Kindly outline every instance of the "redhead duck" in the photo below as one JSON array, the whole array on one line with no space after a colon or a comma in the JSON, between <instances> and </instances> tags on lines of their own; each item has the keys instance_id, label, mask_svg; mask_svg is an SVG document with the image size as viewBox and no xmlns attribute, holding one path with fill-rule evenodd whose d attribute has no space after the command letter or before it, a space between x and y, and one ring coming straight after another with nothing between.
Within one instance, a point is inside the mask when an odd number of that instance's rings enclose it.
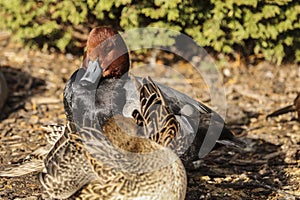
<instances>
[{"instance_id":1,"label":"redhead duck","mask_svg":"<svg viewBox=\"0 0 300 200\"><path fill-rule=\"evenodd\" d=\"M182 200L185 198L187 181L184 167L181 161L175 153L168 148L161 145L154 141L144 137L139 137L139 135L155 135L155 131L163 135L171 135L175 136L166 140L162 143L172 143L172 140L178 135L179 125L174 115L167 106L163 97L159 89L151 79L143 79L143 86L137 82L136 84L140 93L140 111L134 110L132 114L133 118L127 118L121 115L115 115L106 121L102 127L103 131L97 128L97 124L93 127L75 127L79 131L74 131L75 126L71 123L66 126L55 126L49 127L48 141L52 146L43 159L44 166L38 177L43 187L51 198L65 199L71 197L78 199L158 199L165 200L169 199ZM7 176L9 171L0 173L1 176Z\"/></svg>"},{"instance_id":2,"label":"redhead duck","mask_svg":"<svg viewBox=\"0 0 300 200\"><path fill-rule=\"evenodd\" d=\"M87 43L87 50L84 57L83 66L75 72L67 83L64 92L64 103L66 115L69 121L74 121L79 124L86 124L92 121L97 121L101 127L105 121L114 114L119 114L129 118L133 110L138 109L139 101L138 92L134 85L133 76L128 76L128 72L130 63L127 47L121 36L114 29L107 27L96 27L90 32ZM192 162L197 160L222 144L240 147L244 147L245 144L234 136L233 134L226 126L223 119L214 111L202 103L197 101L186 95L173 89L157 83L165 99L167 105L175 115L176 119L180 125L180 133L177 139L176 144L171 147L176 154L179 155L186 167L193 167ZM155 140L159 141L161 136L157 135ZM137 77L139 83L142 79Z\"/></svg>"},{"instance_id":3,"label":"redhead duck","mask_svg":"<svg viewBox=\"0 0 300 200\"><path fill-rule=\"evenodd\" d=\"M8 95L8 90L6 82L4 75L0 72L0 98L1 96L0 101L0 110L1 110L5 103L6 99Z\"/></svg>"},{"instance_id":4,"label":"redhead duck","mask_svg":"<svg viewBox=\"0 0 300 200\"><path fill-rule=\"evenodd\" d=\"M300 123L300 93L299 91L292 105L289 105L285 107L275 111L268 115L267 116L266 118L274 117L277 116L288 113L289 112L295 112L296 110L298 117L297 121L298 120Z\"/></svg>"}]
</instances>

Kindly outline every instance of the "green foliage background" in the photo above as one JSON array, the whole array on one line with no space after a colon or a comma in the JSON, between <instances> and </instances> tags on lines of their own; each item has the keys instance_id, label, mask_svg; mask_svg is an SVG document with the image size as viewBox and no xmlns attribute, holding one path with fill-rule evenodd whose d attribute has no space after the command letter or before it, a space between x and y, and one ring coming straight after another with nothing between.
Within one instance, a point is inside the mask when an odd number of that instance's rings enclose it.
<instances>
[{"instance_id":1,"label":"green foliage background","mask_svg":"<svg viewBox=\"0 0 300 200\"><path fill-rule=\"evenodd\" d=\"M191 0L114 0L84 0L80 1L74 0L58 1L54 0L42 1L0 0L0 29L9 29L13 34L14 39L21 40L32 46L41 46L45 48L53 46L62 51L69 50L75 47L82 48L90 29L98 25L108 25L125 30L140 27L160 27L167 28L185 33L192 37L198 44L209 49L231 55L237 53L247 56L253 55L258 58L265 59L279 64L284 60L300 62L300 5L299 0L205 0L201 1ZM163 39L162 44L171 44L173 40Z\"/></svg>"}]
</instances>

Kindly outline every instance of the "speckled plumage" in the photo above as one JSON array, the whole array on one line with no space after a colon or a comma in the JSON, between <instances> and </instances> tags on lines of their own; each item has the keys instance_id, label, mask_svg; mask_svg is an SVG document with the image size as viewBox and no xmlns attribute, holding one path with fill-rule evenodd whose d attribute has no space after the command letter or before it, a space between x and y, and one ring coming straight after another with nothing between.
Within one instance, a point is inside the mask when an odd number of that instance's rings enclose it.
<instances>
[{"instance_id":1,"label":"speckled plumage","mask_svg":"<svg viewBox=\"0 0 300 200\"><path fill-rule=\"evenodd\" d=\"M156 199L184 199L186 191L186 175L184 167L180 159L167 147L163 147L164 143L159 144L140 135L155 135L155 131L159 130L161 134L172 132L175 136L178 129L178 123L174 116L165 104L164 100L155 84L150 80L144 80L144 83L140 91L141 97L141 112L136 110L133 114L133 118L127 118L120 115L116 115L106 121L103 126L103 130L95 125L95 127L80 127L76 126L71 123L66 126L48 126L49 133L47 137L51 148L46 150L40 156L43 160L43 167L40 167L38 177L43 187L51 198L66 199L128 199ZM172 138L166 141L171 142ZM158 129L153 129L154 125ZM22 170L19 166L17 170ZM1 175L5 175L4 171Z\"/></svg>"},{"instance_id":2,"label":"speckled plumage","mask_svg":"<svg viewBox=\"0 0 300 200\"><path fill-rule=\"evenodd\" d=\"M75 72L67 83L64 92L64 104L67 117L69 121L74 121L79 124L98 123L103 128L103 122L110 118L116 114L120 114L125 117L131 117L132 112L139 109L139 93L136 87L134 86L136 82L142 82L142 78L136 77L127 73L130 65L128 51L125 43L120 35L114 29L107 27L96 27L91 32L88 38L87 48L82 67ZM245 143L235 137L233 133L227 127L224 121L220 115L205 105L180 92L161 84L155 83L158 87L163 95L166 103L180 125L179 130L175 140L167 144L179 156L187 168L194 168L193 162L198 160L205 156L211 151L222 145L229 145L239 147L244 147ZM171 133L163 134L157 133L154 135L149 135L149 138L159 143L175 136ZM92 74L92 77L98 77L98 81L88 84L83 93L79 82ZM91 69L95 64L100 68L93 73Z\"/></svg>"},{"instance_id":3,"label":"speckled plumage","mask_svg":"<svg viewBox=\"0 0 300 200\"><path fill-rule=\"evenodd\" d=\"M133 114L134 119L117 115L107 121L103 128L106 137L99 133L99 128L84 128L85 132L80 131L83 139L82 145L86 147L86 154L90 161L94 171L98 178L86 186L76 194L77 198L82 199L167 199L184 199L186 190L186 176L184 167L179 158L170 149L144 137L139 137L141 131L142 135L153 134L159 130L163 133L172 130L177 131L178 124L175 118L164 103L163 97L158 94L159 90L153 82L145 80L140 92L141 96L141 112L136 110ZM156 124L158 129L149 128ZM165 113L159 111L165 110ZM106 145L111 148L105 148ZM147 95L143 95L146 91ZM102 142L94 142L100 140ZM157 114L154 117L153 113Z\"/></svg>"},{"instance_id":4,"label":"speckled plumage","mask_svg":"<svg viewBox=\"0 0 300 200\"><path fill-rule=\"evenodd\" d=\"M47 145L39 148L27 156L26 157L23 162L19 165L13 165L0 172L0 176L12 177L25 175L33 172L37 172L42 171L45 169L44 160L54 146L55 144L61 137L65 132L69 130L69 124L67 125L47 125L42 127L44 131L44 133L47 139Z\"/></svg>"}]
</instances>

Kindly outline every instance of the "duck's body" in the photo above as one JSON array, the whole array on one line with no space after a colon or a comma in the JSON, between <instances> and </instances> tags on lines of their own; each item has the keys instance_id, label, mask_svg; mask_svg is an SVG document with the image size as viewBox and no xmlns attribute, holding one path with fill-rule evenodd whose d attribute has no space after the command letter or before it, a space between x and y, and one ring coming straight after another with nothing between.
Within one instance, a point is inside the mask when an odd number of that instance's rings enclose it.
<instances>
[{"instance_id":1,"label":"duck's body","mask_svg":"<svg viewBox=\"0 0 300 200\"><path fill-rule=\"evenodd\" d=\"M192 162L197 160L222 144L238 146L242 146L245 144L237 139L229 129L227 129L223 119L214 111L203 104L180 92L166 86L156 83L159 87L165 99L166 103L176 118L180 125L179 135L176 139L176 142L169 146L181 159L187 168L193 168ZM115 114L119 114L125 117L131 117L131 113L136 109L139 109L139 93L135 86L135 80L141 82L142 78L124 75L120 78L105 78L100 80L98 84L88 88L82 88L82 91L78 89L80 80L83 75L83 68L73 74L71 79L67 82L64 94L64 102L67 119L74 121L78 124L88 124L87 119L99 123L100 128L106 120ZM206 144L203 143L206 137ZM87 97L93 97L90 99ZM86 116L83 118L80 116Z\"/></svg>"},{"instance_id":2,"label":"duck's body","mask_svg":"<svg viewBox=\"0 0 300 200\"><path fill-rule=\"evenodd\" d=\"M154 83L150 81L144 81L140 94L145 94L144 90L150 91L146 96L144 95L140 102L140 111L135 110L133 118L128 118L117 114L110 117L102 124L101 128L91 120L88 120L88 126L76 126L72 123L66 126L52 126L52 132L49 133L47 139L52 147L44 152L42 157L43 165L35 167L35 171L39 171L39 179L42 185L51 198L65 199L69 198L76 199L103 199L107 200L122 199L126 200L131 199L168 200L166 199L183 200L186 192L186 175L184 167L180 159L169 148L139 135L148 135L155 134L155 129L149 127L153 126L158 127L161 133L168 132L174 132L175 135L178 130L178 123L175 117L166 106L164 99L158 92ZM15 176L27 174L29 171L22 171L22 166L17 167L0 173L0 176ZM146 118L153 113L157 113L156 117ZM147 87L150 82L152 87ZM93 93L84 93L87 95ZM82 102L79 98L78 102Z\"/></svg>"},{"instance_id":3,"label":"duck's body","mask_svg":"<svg viewBox=\"0 0 300 200\"><path fill-rule=\"evenodd\" d=\"M69 121L74 121L80 124L86 124L87 119L98 123L101 129L103 124L107 119L115 114L120 114L125 117L131 117L131 113L136 109L139 109L139 94L135 86L134 88L135 80L141 83L141 79L133 76L128 76L129 64L130 66L128 51L125 43L120 35L112 29L107 27L97 27L92 30L89 36L87 44L87 52L84 58L83 67L74 73L66 85L64 93L64 102L66 114ZM229 129L227 129L223 119L213 110L201 103L184 94L166 86L156 83L161 90L167 104L171 111L175 116L180 125L179 134L174 143L169 146L182 160L186 167L193 167L192 162L197 160L202 157L221 144L238 146L239 147L244 146L244 143L237 139ZM157 135L155 140L159 141L160 135ZM93 97L88 100L88 96ZM85 115L85 119L80 117ZM150 139L155 137L148 136Z\"/></svg>"},{"instance_id":4,"label":"duck's body","mask_svg":"<svg viewBox=\"0 0 300 200\"><path fill-rule=\"evenodd\" d=\"M167 199L184 199L186 190L186 176L184 167L178 157L168 148L166 148L148 139L132 136L136 134L136 125L132 119L120 116L116 116L105 123L104 130L109 129L109 137L117 149L106 148L112 144L106 146L105 141L101 141L98 145L91 145L93 138L84 141L87 145L86 155L90 160L92 167L98 178L87 185L75 195L80 199L89 199L86 197L92 197L96 199ZM93 133L99 136L96 128Z\"/></svg>"},{"instance_id":5,"label":"duck's body","mask_svg":"<svg viewBox=\"0 0 300 200\"><path fill-rule=\"evenodd\" d=\"M232 145L241 147L245 143L234 137L233 133L227 128L223 118L214 111L205 105L176 90L160 84L156 83L160 89L168 106L174 114L180 125L180 134L175 145L170 147L182 160L187 167L194 161L204 156L213 149L218 147L222 144ZM138 102L138 91L133 87L134 83L133 79L143 80L140 78L134 78L133 76L128 78L124 86L126 93L126 101L122 111L123 116L129 116L132 109L138 109L136 106ZM211 138L212 141L203 144L205 138ZM207 148L204 147L207 145Z\"/></svg>"}]
</instances>

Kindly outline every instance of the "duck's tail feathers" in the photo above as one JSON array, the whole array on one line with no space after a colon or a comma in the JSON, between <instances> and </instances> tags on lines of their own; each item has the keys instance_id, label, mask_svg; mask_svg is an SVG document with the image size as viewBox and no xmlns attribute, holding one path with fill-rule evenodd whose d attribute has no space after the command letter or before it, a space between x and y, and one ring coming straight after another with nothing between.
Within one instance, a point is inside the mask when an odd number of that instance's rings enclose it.
<instances>
[{"instance_id":1,"label":"duck's tail feathers","mask_svg":"<svg viewBox=\"0 0 300 200\"><path fill-rule=\"evenodd\" d=\"M0 172L0 177L16 177L26 175L33 172L41 172L44 168L44 164L43 160L33 160L26 162L21 164L21 165L10 167L1 171Z\"/></svg>"},{"instance_id":2,"label":"duck's tail feathers","mask_svg":"<svg viewBox=\"0 0 300 200\"><path fill-rule=\"evenodd\" d=\"M246 147L246 143L241 140L242 139L237 138L233 132L227 128L225 127L224 126L220 137L217 141L218 144L221 144L227 146L233 146L239 148L244 148Z\"/></svg>"}]
</instances>

